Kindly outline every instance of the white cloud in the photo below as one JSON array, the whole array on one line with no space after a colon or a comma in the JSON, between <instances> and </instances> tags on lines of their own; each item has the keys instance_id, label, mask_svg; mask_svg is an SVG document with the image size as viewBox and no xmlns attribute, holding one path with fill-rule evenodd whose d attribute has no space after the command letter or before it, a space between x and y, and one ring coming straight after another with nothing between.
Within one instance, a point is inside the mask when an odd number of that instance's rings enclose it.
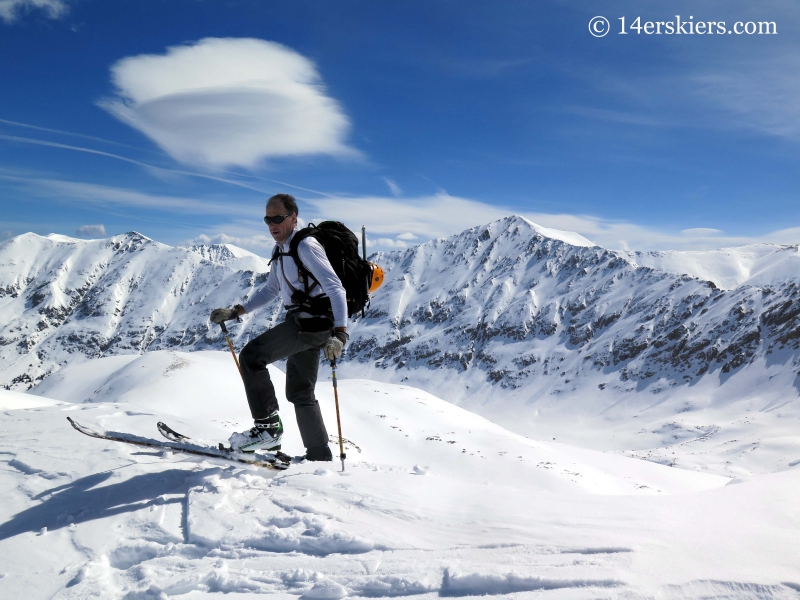
<instances>
[{"instance_id":1,"label":"white cloud","mask_svg":"<svg viewBox=\"0 0 800 600\"><path fill-rule=\"evenodd\" d=\"M698 236L703 237L714 236L723 233L722 230L711 228L691 228L689 229L685 229L681 231L682 234L688 236Z\"/></svg>"},{"instance_id":2,"label":"white cloud","mask_svg":"<svg viewBox=\"0 0 800 600\"><path fill-rule=\"evenodd\" d=\"M398 249L407 248L408 244L400 240L394 240L390 238L378 238L376 241L376 245L390 248L394 249Z\"/></svg>"},{"instance_id":3,"label":"white cloud","mask_svg":"<svg viewBox=\"0 0 800 600\"><path fill-rule=\"evenodd\" d=\"M14 236L14 234L12 230L2 230L4 231L0 231L0 241L8 239Z\"/></svg>"},{"instance_id":4,"label":"white cloud","mask_svg":"<svg viewBox=\"0 0 800 600\"><path fill-rule=\"evenodd\" d=\"M100 105L121 120L148 136L179 162L203 167L222 168L229 166L253 167L267 158L321 154L349 157L358 156L358 152L346 145L345 139L351 124L338 103L327 95L316 67L310 60L281 44L257 39L207 38L195 43L168 48L164 55L139 55L120 60L110 69L118 98L100 101Z\"/></svg>"},{"instance_id":5,"label":"white cloud","mask_svg":"<svg viewBox=\"0 0 800 600\"><path fill-rule=\"evenodd\" d=\"M68 8L65 2L61 0L0 0L0 18L7 23L13 23L22 14L37 9L43 11L48 18L57 19L66 14Z\"/></svg>"},{"instance_id":6,"label":"white cloud","mask_svg":"<svg viewBox=\"0 0 800 600\"><path fill-rule=\"evenodd\" d=\"M89 238L95 238L106 237L107 233L105 228L103 224L98 224L96 225L84 225L77 228L76 233L76 237Z\"/></svg>"},{"instance_id":7,"label":"white cloud","mask_svg":"<svg viewBox=\"0 0 800 600\"><path fill-rule=\"evenodd\" d=\"M326 219L341 220L353 227L360 228L361 224L366 224L368 232L385 236L395 236L405 231L426 239L442 237L458 232L478 224L486 223L512 213L511 210L449 195L444 192L435 195L413 198L400 199L389 197L348 197L307 199L303 203L312 205L315 213Z\"/></svg>"},{"instance_id":8,"label":"white cloud","mask_svg":"<svg viewBox=\"0 0 800 600\"><path fill-rule=\"evenodd\" d=\"M384 180L392 194L397 197L402 195L402 190L394 180L384 177Z\"/></svg>"},{"instance_id":9,"label":"white cloud","mask_svg":"<svg viewBox=\"0 0 800 600\"><path fill-rule=\"evenodd\" d=\"M313 205L313 219L322 218L342 220L355 231L365 224L368 232L382 236L374 243L388 247L397 247L381 243L385 238L408 239L406 234L416 235L420 242L452 235L474 226L481 225L512 214L523 216L541 226L562 231L577 232L597 244L610 249L657 250L702 250L762 243L800 244L800 226L755 236L739 236L725 235L720 229L700 228L677 231L658 229L623 221L614 221L589 215L554 214L523 211L498 204L490 204L440 193L432 196L401 199L386 197L369 197L306 199L302 203ZM355 219L348 215L358 215Z\"/></svg>"},{"instance_id":10,"label":"white cloud","mask_svg":"<svg viewBox=\"0 0 800 600\"><path fill-rule=\"evenodd\" d=\"M202 234L181 244L185 246L197 245L224 244L231 244L254 252L263 256L268 256L275 244L274 239L269 235L258 234L252 235L230 235L223 233L218 233L211 235Z\"/></svg>"},{"instance_id":11,"label":"white cloud","mask_svg":"<svg viewBox=\"0 0 800 600\"><path fill-rule=\"evenodd\" d=\"M413 240L418 239L418 236L414 235L413 233L407 232L397 236L397 239L402 240Z\"/></svg>"}]
</instances>

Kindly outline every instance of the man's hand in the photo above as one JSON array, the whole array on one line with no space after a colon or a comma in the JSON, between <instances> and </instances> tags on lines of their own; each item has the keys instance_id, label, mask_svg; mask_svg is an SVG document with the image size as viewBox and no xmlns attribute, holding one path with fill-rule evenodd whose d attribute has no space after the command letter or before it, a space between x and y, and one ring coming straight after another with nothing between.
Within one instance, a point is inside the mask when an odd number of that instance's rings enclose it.
<instances>
[{"instance_id":1,"label":"man's hand","mask_svg":"<svg viewBox=\"0 0 800 600\"><path fill-rule=\"evenodd\" d=\"M336 331L325 343L322 348L325 356L328 361L333 361L340 357L342 353L344 345L348 342L349 336L345 331Z\"/></svg>"},{"instance_id":2,"label":"man's hand","mask_svg":"<svg viewBox=\"0 0 800 600\"><path fill-rule=\"evenodd\" d=\"M237 319L240 313L238 305L232 309L226 308L218 308L213 310L210 315L210 321L216 324L222 323L225 321Z\"/></svg>"}]
</instances>

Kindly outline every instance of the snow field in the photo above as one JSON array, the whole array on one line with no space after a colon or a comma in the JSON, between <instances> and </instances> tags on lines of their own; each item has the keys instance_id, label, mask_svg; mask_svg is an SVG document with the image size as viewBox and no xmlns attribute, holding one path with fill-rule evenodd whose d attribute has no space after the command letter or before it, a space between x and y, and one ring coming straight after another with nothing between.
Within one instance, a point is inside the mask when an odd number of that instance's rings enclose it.
<instances>
[{"instance_id":1,"label":"snow field","mask_svg":"<svg viewBox=\"0 0 800 600\"><path fill-rule=\"evenodd\" d=\"M701 279L712 281L719 287L727 290L744 285L768 285L795 279L800 265L800 248L796 245L755 244L744 246L707 251L619 252L639 265L679 274L688 274Z\"/></svg>"},{"instance_id":2,"label":"snow field","mask_svg":"<svg viewBox=\"0 0 800 600\"><path fill-rule=\"evenodd\" d=\"M404 466L410 462L418 471L473 479L477 467L486 472L485 481L502 484L515 479L537 491L584 491L590 493L677 493L720 486L727 482L726 478L661 468L644 461L635 461L559 444L533 441L510 432L476 415L415 388L358 380L341 380L339 390L346 451L351 461ZM150 417L135 425L129 421L145 410L180 432L214 443L252 425L244 393L231 356L225 352L183 353L164 351L137 356L111 357L67 367L41 383L33 393L75 401L110 402L134 409L102 416L95 422L105 429L151 436L155 420ZM336 437L336 420L329 366L321 365L317 393L330 434ZM280 408L286 430L284 450L297 456L303 453L291 405L284 400ZM272 378L278 394L285 387L283 372L271 367Z\"/></svg>"},{"instance_id":3,"label":"snow field","mask_svg":"<svg viewBox=\"0 0 800 600\"><path fill-rule=\"evenodd\" d=\"M223 593L229 598L458 597L491 594L536 598L795 598L800 587L800 513L795 509L800 480L796 468L730 486L727 479L520 436L414 388L354 380L340 380L342 420L348 447L347 470L341 474L339 463L299 463L282 473L92 439L75 432L64 419L68 415L86 425L158 438L154 422L163 420L182 433L216 441L249 424L246 400L229 354L156 352L140 356L102 359L66 368L41 384L36 393L70 403L0 411L0 598L211 598ZM323 365L317 390L330 431L335 434L332 394ZM284 399L285 450L301 453L294 417ZM283 374L271 369L280 398Z\"/></svg>"},{"instance_id":4,"label":"snow field","mask_svg":"<svg viewBox=\"0 0 800 600\"><path fill-rule=\"evenodd\" d=\"M391 381L435 391L443 397L460 386L478 390L474 395L463 397L458 394L449 400L506 428L534 439L554 440L574 446L618 453L667 465L740 479L790 468L790 463L800 459L800 407L793 387L797 374L778 361L773 365L759 359L755 364L734 375L722 386L710 376L687 388L671 386L668 382L657 382L640 391L635 383L609 384L606 374L585 373L579 382L580 387L561 394L558 389L549 391L550 398L531 398L528 391L512 392L486 386L480 373L465 372L461 381L455 382L457 375L420 368L408 373L385 371L382 376ZM349 377L371 377L371 368L349 363L342 372Z\"/></svg>"},{"instance_id":5,"label":"snow field","mask_svg":"<svg viewBox=\"0 0 800 600\"><path fill-rule=\"evenodd\" d=\"M20 409L35 408L43 406L53 406L64 403L43 397L38 397L19 392L0 389L0 409Z\"/></svg>"}]
</instances>

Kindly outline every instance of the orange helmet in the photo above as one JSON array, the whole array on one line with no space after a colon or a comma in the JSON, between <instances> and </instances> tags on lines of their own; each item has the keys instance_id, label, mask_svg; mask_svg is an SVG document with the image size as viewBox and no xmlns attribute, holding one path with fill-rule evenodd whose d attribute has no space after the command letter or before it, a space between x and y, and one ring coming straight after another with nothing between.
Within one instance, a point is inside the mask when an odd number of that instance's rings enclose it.
<instances>
[{"instance_id":1,"label":"orange helmet","mask_svg":"<svg viewBox=\"0 0 800 600\"><path fill-rule=\"evenodd\" d=\"M383 270L380 266L375 263L371 263L372 271L369 289L369 293L373 293L375 291L383 284L385 275Z\"/></svg>"}]
</instances>

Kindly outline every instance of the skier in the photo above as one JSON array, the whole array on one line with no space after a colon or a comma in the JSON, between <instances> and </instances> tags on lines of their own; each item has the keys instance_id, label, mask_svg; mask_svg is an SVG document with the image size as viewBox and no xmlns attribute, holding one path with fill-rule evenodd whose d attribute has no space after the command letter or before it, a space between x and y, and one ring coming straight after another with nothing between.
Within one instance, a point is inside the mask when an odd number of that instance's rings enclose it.
<instances>
[{"instance_id":1,"label":"skier","mask_svg":"<svg viewBox=\"0 0 800 600\"><path fill-rule=\"evenodd\" d=\"M286 397L294 406L298 425L306 452L305 459L313 461L332 461L329 438L314 391L318 372L320 347L328 361L339 358L348 339L347 328L348 313L345 289L332 267L321 244L311 236L302 239L297 248L297 257L316 282L307 288L297 264L289 256L290 244L297 226L298 207L294 197L288 194L276 194L268 200L264 219L276 244L271 268L266 283L247 301L232 308L218 308L211 311L210 320L218 324L259 308L280 295L287 312L284 322L268 330L248 343L240 353L240 367L254 426L246 432L232 434L230 444L245 452L252 452L257 449L274 450L280 449L283 432L275 391L267 369L268 364L286 358ZM308 288L308 298L302 293Z\"/></svg>"}]
</instances>

